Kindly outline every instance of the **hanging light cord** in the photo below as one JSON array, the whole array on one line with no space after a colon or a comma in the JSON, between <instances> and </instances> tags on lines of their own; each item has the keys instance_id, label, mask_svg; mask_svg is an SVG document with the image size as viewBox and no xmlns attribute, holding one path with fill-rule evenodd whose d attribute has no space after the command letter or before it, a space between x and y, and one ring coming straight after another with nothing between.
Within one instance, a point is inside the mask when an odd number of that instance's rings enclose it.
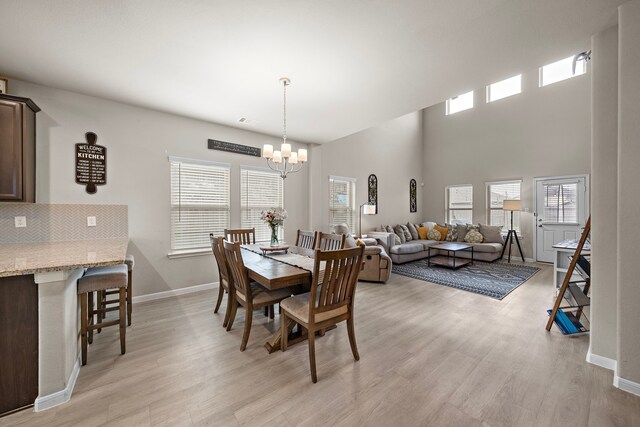
<instances>
[{"instance_id":1,"label":"hanging light cord","mask_svg":"<svg viewBox=\"0 0 640 427\"><path fill-rule=\"evenodd\" d=\"M287 80L283 80L283 84L284 88L283 93L283 139L284 143L286 143L287 137L287 130L286 132L287 126L286 104L286 92L288 84Z\"/></svg>"}]
</instances>

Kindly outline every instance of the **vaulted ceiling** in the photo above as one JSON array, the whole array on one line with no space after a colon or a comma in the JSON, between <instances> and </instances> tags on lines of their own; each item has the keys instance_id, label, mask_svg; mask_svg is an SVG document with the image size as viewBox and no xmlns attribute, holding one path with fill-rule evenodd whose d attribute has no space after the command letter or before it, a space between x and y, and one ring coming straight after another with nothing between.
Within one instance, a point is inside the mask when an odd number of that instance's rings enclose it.
<instances>
[{"instance_id":1,"label":"vaulted ceiling","mask_svg":"<svg viewBox=\"0 0 640 427\"><path fill-rule=\"evenodd\" d=\"M620 0L292 0L213 1L109 0L1 0L0 9L3 17L0 29L0 75L268 134L281 135L282 119L282 87L278 80L285 75L293 81L288 90L288 119L289 137L298 141L324 143L439 102L457 94L590 48L590 35L600 30L614 14ZM237 123L242 116L255 122L250 126Z\"/></svg>"}]
</instances>

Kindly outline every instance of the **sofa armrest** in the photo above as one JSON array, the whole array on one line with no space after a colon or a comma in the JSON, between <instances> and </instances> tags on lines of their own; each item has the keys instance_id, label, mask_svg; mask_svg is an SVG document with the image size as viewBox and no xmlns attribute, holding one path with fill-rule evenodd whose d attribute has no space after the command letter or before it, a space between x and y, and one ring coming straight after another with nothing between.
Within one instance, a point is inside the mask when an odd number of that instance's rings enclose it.
<instances>
[{"instance_id":1,"label":"sofa armrest","mask_svg":"<svg viewBox=\"0 0 640 427\"><path fill-rule=\"evenodd\" d=\"M383 248L379 246L366 246L364 252L365 255L378 255L382 253L383 252Z\"/></svg>"},{"instance_id":2,"label":"sofa armrest","mask_svg":"<svg viewBox=\"0 0 640 427\"><path fill-rule=\"evenodd\" d=\"M384 249L388 254L390 249L395 243L395 233L379 232L369 232L366 234L370 237L375 238Z\"/></svg>"}]
</instances>

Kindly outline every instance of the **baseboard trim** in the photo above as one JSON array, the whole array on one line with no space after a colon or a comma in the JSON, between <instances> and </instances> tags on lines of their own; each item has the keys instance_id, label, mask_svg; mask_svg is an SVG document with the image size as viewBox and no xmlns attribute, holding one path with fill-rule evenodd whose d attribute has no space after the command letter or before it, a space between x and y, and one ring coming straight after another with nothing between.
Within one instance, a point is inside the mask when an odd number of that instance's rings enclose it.
<instances>
[{"instance_id":1,"label":"baseboard trim","mask_svg":"<svg viewBox=\"0 0 640 427\"><path fill-rule=\"evenodd\" d=\"M78 356L75 363L66 386L63 390L47 395L37 397L34 403L34 411L39 412L65 403L70 400L79 374L81 365L81 360Z\"/></svg>"},{"instance_id":2,"label":"baseboard trim","mask_svg":"<svg viewBox=\"0 0 640 427\"><path fill-rule=\"evenodd\" d=\"M620 377L616 374L614 377L613 385L618 388L624 391L635 395L640 396L640 384Z\"/></svg>"},{"instance_id":3,"label":"baseboard trim","mask_svg":"<svg viewBox=\"0 0 640 427\"><path fill-rule=\"evenodd\" d=\"M611 370L615 372L617 365L617 361L613 359L598 355L592 353L590 349L589 350L586 357L586 361L591 364L604 368Z\"/></svg>"},{"instance_id":4,"label":"baseboard trim","mask_svg":"<svg viewBox=\"0 0 640 427\"><path fill-rule=\"evenodd\" d=\"M159 292L145 295L135 296L131 299L133 304L162 299L169 298L201 291L217 288L220 282L213 282L172 290Z\"/></svg>"}]
</instances>

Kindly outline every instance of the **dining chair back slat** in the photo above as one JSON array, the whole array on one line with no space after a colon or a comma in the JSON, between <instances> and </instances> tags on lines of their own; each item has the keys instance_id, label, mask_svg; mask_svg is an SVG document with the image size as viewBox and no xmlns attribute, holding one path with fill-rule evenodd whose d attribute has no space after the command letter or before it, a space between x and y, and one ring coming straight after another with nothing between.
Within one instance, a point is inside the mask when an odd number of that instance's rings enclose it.
<instances>
[{"instance_id":1,"label":"dining chair back slat","mask_svg":"<svg viewBox=\"0 0 640 427\"><path fill-rule=\"evenodd\" d=\"M317 233L315 249L319 249L323 251L332 251L344 249L346 240L346 235L342 234L335 234L319 232Z\"/></svg>"},{"instance_id":2,"label":"dining chair back slat","mask_svg":"<svg viewBox=\"0 0 640 427\"><path fill-rule=\"evenodd\" d=\"M224 237L220 236L216 237L210 234L210 239L213 253L218 267L219 277L219 283L218 294L214 313L217 313L220 307L225 291L228 293L227 305L223 325L229 331L232 323L234 322L230 321L231 311L231 304L235 296L235 289L226 258L223 245Z\"/></svg>"},{"instance_id":3,"label":"dining chair back slat","mask_svg":"<svg viewBox=\"0 0 640 427\"><path fill-rule=\"evenodd\" d=\"M247 272L245 268L241 253L240 242L231 242L224 240L223 245L224 251L230 272L231 281L234 287L235 292L241 294L244 300L249 300L251 297L250 283Z\"/></svg>"},{"instance_id":4,"label":"dining chair back slat","mask_svg":"<svg viewBox=\"0 0 640 427\"><path fill-rule=\"evenodd\" d=\"M317 233L312 231L304 231L298 229L297 234L296 242L296 246L307 249L315 249Z\"/></svg>"},{"instance_id":5,"label":"dining chair back slat","mask_svg":"<svg viewBox=\"0 0 640 427\"><path fill-rule=\"evenodd\" d=\"M240 228L238 229L224 229L224 235L225 239L231 242L240 242L240 244L255 244L255 228Z\"/></svg>"}]
</instances>

